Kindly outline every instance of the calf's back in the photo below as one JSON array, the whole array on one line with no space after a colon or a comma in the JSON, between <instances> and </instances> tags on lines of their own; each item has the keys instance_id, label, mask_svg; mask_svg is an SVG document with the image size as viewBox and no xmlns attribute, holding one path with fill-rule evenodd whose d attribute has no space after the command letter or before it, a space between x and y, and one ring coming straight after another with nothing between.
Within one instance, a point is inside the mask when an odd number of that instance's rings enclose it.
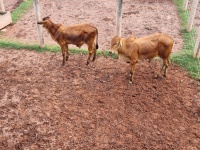
<instances>
[{"instance_id":1,"label":"calf's back","mask_svg":"<svg viewBox=\"0 0 200 150\"><path fill-rule=\"evenodd\" d=\"M134 39L136 40L131 44L136 45L137 45L138 49L139 60L140 59L150 59L155 57L158 56L162 58L168 58L172 50L173 45L174 41L171 37L165 34L161 33L159 33L145 37L141 38Z\"/></svg>"}]
</instances>

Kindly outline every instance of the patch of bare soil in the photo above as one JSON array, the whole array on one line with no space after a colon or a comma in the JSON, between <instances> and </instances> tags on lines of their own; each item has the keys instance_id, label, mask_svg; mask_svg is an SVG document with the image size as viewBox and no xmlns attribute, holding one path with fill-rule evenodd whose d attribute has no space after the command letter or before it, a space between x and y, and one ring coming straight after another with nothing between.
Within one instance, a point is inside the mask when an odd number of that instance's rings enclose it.
<instances>
[{"instance_id":1,"label":"patch of bare soil","mask_svg":"<svg viewBox=\"0 0 200 150\"><path fill-rule=\"evenodd\" d=\"M15 50L6 50L0 49L0 149L4 150L13 149L115 149L200 149L200 108L199 89L200 83L189 78L187 72L175 65L171 65L168 72L169 78L153 78L160 64L158 60L151 63L144 61L139 62L136 69L135 78L135 82L131 85L128 84L130 66L115 59L99 56L96 61L86 66L87 55L71 55L65 66L61 66L62 58L61 53L41 53L23 50L19 51Z\"/></svg>"},{"instance_id":2,"label":"patch of bare soil","mask_svg":"<svg viewBox=\"0 0 200 150\"><path fill-rule=\"evenodd\" d=\"M98 28L99 32L99 45L102 50L109 49L110 45L110 41L112 37L116 35L116 16L117 0L100 0L102 1L94 0L83 0L79 1L75 0L58 0L54 1L50 0L40 0L40 8L42 17L50 16L55 23L61 23L65 25L71 25L83 23L89 23L93 24ZM140 37L146 36L155 33L160 32L167 33L175 39L175 45L173 49L174 52L181 50L182 44L182 39L179 31L180 29L180 22L177 10L175 4L170 0L164 0L160 1L156 0L123 0L123 10L122 33L122 37L127 37L133 35ZM37 26L36 22L35 13L32 7L21 19L21 20L14 25L9 27L4 35L5 37L15 39L21 40L29 42L37 42L38 40ZM48 33L44 30L44 38L46 44L55 44ZM5 3L9 3L9 1L5 1Z\"/></svg>"},{"instance_id":3,"label":"patch of bare soil","mask_svg":"<svg viewBox=\"0 0 200 150\"><path fill-rule=\"evenodd\" d=\"M15 10L15 8L17 8L20 4L21 3L25 0L4 0L3 3L4 1L4 6L6 11L10 11L11 12Z\"/></svg>"}]
</instances>

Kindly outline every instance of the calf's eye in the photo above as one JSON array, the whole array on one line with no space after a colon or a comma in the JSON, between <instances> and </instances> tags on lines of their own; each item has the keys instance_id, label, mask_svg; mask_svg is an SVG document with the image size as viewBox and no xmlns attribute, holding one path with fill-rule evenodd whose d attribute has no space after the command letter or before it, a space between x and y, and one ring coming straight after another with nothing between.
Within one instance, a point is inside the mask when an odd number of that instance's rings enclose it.
<instances>
[{"instance_id":1,"label":"calf's eye","mask_svg":"<svg viewBox=\"0 0 200 150\"><path fill-rule=\"evenodd\" d=\"M119 42L118 42L114 45L117 46L119 45Z\"/></svg>"}]
</instances>

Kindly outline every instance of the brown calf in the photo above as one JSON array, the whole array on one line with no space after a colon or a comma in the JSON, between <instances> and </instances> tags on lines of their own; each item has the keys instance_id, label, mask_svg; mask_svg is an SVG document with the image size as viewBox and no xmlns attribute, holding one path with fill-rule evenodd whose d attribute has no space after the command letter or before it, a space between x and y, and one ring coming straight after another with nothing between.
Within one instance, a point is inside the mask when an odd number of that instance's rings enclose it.
<instances>
[{"instance_id":1,"label":"brown calf","mask_svg":"<svg viewBox=\"0 0 200 150\"><path fill-rule=\"evenodd\" d=\"M114 53L118 54L119 58L120 59L124 60L126 62L131 64L131 77L130 81L132 84L133 80L133 77L135 69L135 66L139 59L148 59L150 60L155 57L158 56L163 59L163 64L160 70L160 74L162 71L164 67L164 77L167 77L167 69L169 65L169 60L173 45L174 41L171 37L165 34L161 33L157 33L152 35L141 38L137 38L133 36L132 36L128 38L121 38L117 36L113 37L111 41L111 52Z\"/></svg>"},{"instance_id":2,"label":"brown calf","mask_svg":"<svg viewBox=\"0 0 200 150\"><path fill-rule=\"evenodd\" d=\"M73 44L80 48L83 44L86 44L88 47L89 55L87 61L87 65L89 64L91 56L92 56L93 53L93 58L92 60L94 61L96 57L96 51L98 48L98 32L97 28L89 24L83 24L71 26L64 26L60 24L56 24L51 21L49 16L42 19L44 20L38 22L38 24L44 25L42 26L47 29L47 30L50 34L53 40L55 40L60 46L62 50L63 60L62 66L63 65L65 64L65 60L67 61L69 57L68 46L68 44ZM95 39L96 37L96 44L94 43Z\"/></svg>"}]
</instances>

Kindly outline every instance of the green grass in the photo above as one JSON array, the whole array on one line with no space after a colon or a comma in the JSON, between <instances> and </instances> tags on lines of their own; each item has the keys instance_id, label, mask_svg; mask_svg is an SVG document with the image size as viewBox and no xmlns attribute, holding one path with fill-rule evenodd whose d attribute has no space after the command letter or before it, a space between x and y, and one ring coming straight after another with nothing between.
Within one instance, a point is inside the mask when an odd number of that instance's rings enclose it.
<instances>
[{"instance_id":1,"label":"green grass","mask_svg":"<svg viewBox=\"0 0 200 150\"><path fill-rule=\"evenodd\" d=\"M46 52L44 51L53 52L60 52L61 50L59 46L52 45L48 45L43 47L41 47L37 44L29 44L16 41L8 40L0 40L0 46L1 48L12 49L20 50L22 49L33 50L39 52ZM86 54L87 52L87 50L81 49L70 49L70 52L73 53L81 53Z\"/></svg>"},{"instance_id":2,"label":"green grass","mask_svg":"<svg viewBox=\"0 0 200 150\"><path fill-rule=\"evenodd\" d=\"M23 49L34 50L40 52L48 51L53 52L58 52L60 48L57 46L46 46L41 48L38 44L28 44L14 41L10 40L0 40L0 46L1 48L12 49L16 49L18 50Z\"/></svg>"},{"instance_id":3,"label":"green grass","mask_svg":"<svg viewBox=\"0 0 200 150\"><path fill-rule=\"evenodd\" d=\"M51 45L47 45L43 47L41 47L37 44L29 44L16 41L11 40L7 40L3 39L5 40L0 40L0 46L1 48L12 49L20 50L22 49L33 50L39 52L46 52L44 51L53 52L61 52L61 48L59 46ZM79 53L84 54L88 54L88 50L84 49L82 49L70 48L69 51L74 54ZM108 57L110 56L107 51L103 52L100 50L101 51L97 51L97 55L105 55L103 56Z\"/></svg>"},{"instance_id":4,"label":"green grass","mask_svg":"<svg viewBox=\"0 0 200 150\"><path fill-rule=\"evenodd\" d=\"M193 56L193 52L195 44L196 38L196 30L193 28L191 32L187 32L186 30L189 17L189 12L187 11L183 11L182 9L184 1L185 0L173 0L174 2L177 6L180 17L181 23L181 28L180 32L181 32L184 44L182 49L181 52L177 53L172 55L171 60L173 62L186 69L189 73L192 78L196 79L200 79L200 60L198 59L194 59Z\"/></svg>"},{"instance_id":5,"label":"green grass","mask_svg":"<svg viewBox=\"0 0 200 150\"><path fill-rule=\"evenodd\" d=\"M22 16L23 15L25 14L28 9L32 6L32 0L27 0L23 2L11 13L13 23L16 23Z\"/></svg>"}]
</instances>

